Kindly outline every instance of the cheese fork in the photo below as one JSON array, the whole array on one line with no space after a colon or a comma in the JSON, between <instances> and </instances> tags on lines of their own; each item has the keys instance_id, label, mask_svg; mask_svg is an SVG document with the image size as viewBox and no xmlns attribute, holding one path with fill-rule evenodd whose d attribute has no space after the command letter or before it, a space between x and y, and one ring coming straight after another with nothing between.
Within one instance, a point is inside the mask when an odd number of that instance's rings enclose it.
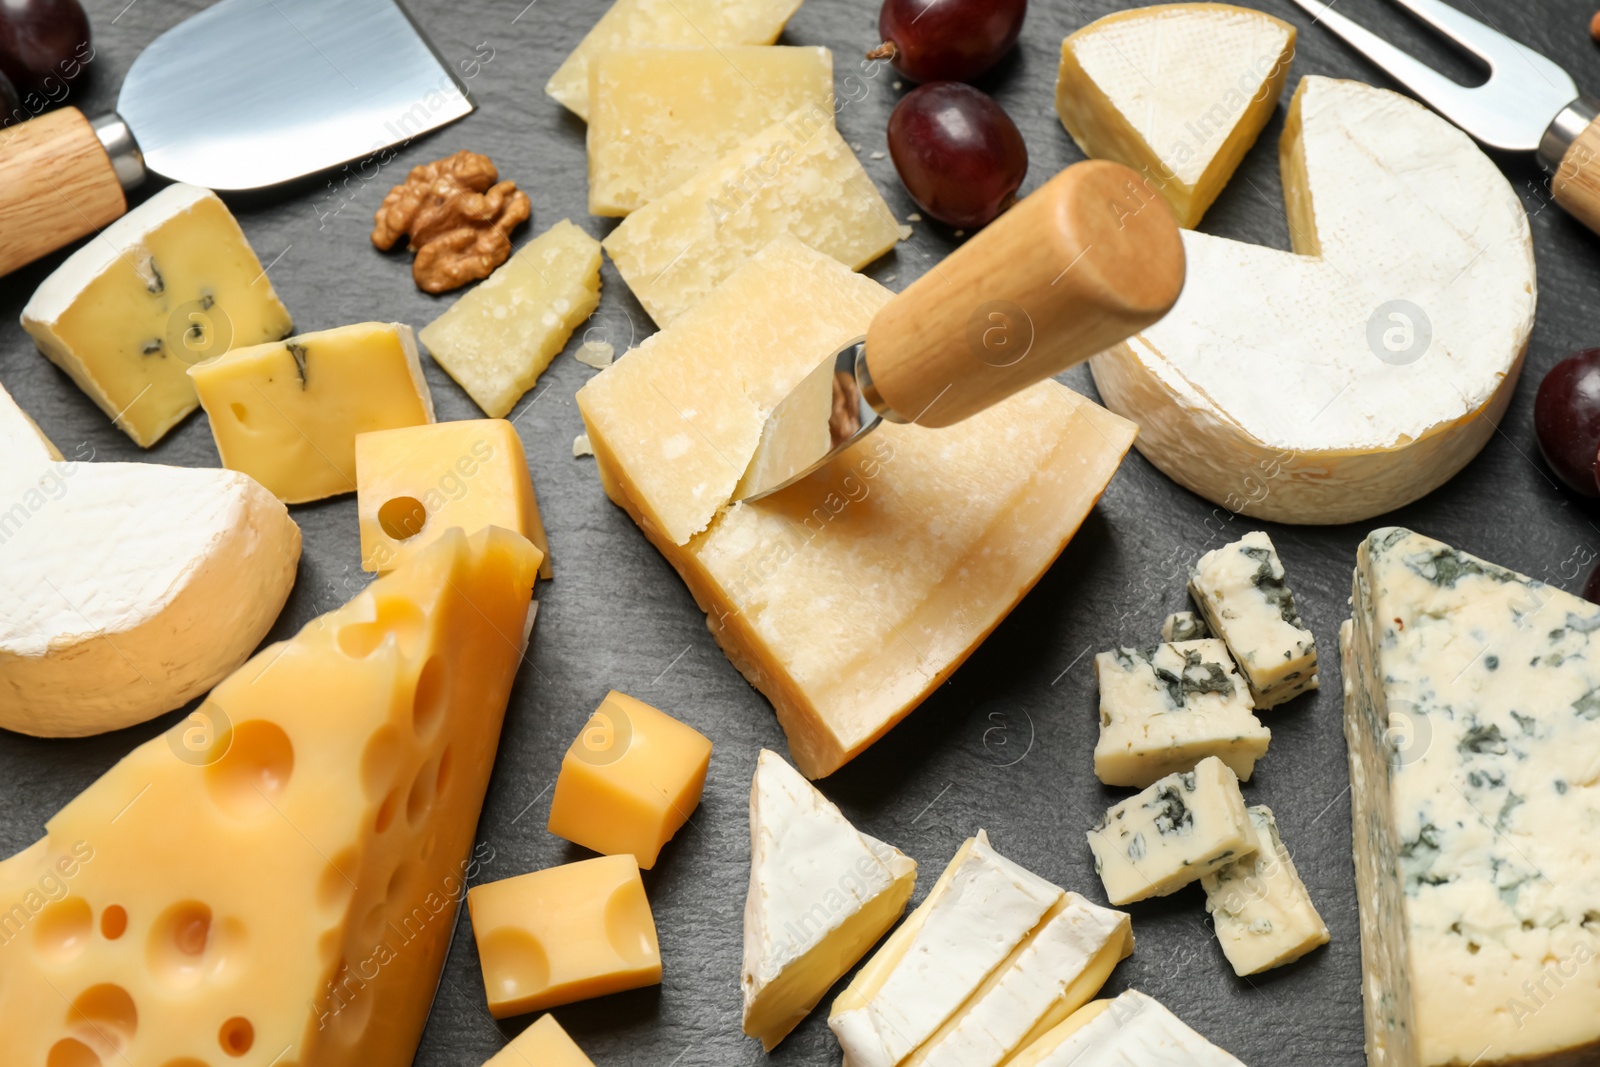
<instances>
[{"instance_id":1,"label":"cheese fork","mask_svg":"<svg viewBox=\"0 0 1600 1067\"><path fill-rule=\"evenodd\" d=\"M1320 0L1294 0L1304 10L1485 146L1506 151L1532 152L1548 173L1556 202L1595 233L1600 230L1600 101L1580 93L1571 75L1553 61L1440 0L1394 0L1490 68L1489 80L1476 88L1462 86L1375 35Z\"/></svg>"}]
</instances>

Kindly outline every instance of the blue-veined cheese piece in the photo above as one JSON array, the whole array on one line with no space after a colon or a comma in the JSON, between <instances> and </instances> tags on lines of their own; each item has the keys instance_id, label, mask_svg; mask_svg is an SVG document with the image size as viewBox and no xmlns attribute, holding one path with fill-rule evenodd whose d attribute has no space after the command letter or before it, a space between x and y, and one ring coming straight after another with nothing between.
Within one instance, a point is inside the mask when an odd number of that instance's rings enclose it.
<instances>
[{"instance_id":1,"label":"blue-veined cheese piece","mask_svg":"<svg viewBox=\"0 0 1600 1067\"><path fill-rule=\"evenodd\" d=\"M1202 879L1218 939L1234 971L1242 977L1290 963L1330 940L1329 932L1316 909L1282 841L1273 812L1265 805L1249 807L1248 813L1261 845L1256 853L1223 867Z\"/></svg>"},{"instance_id":2,"label":"blue-veined cheese piece","mask_svg":"<svg viewBox=\"0 0 1600 1067\"><path fill-rule=\"evenodd\" d=\"M1206 1040L1151 997L1130 989L1113 999L1096 1001L1084 1007L1010 1061L1007 1067L1242 1067L1239 1060Z\"/></svg>"},{"instance_id":3,"label":"blue-veined cheese piece","mask_svg":"<svg viewBox=\"0 0 1600 1067\"><path fill-rule=\"evenodd\" d=\"M1161 631L1162 640L1170 642L1198 640L1210 637L1211 633L1203 618L1191 610L1168 615L1164 621Z\"/></svg>"},{"instance_id":4,"label":"blue-veined cheese piece","mask_svg":"<svg viewBox=\"0 0 1600 1067\"><path fill-rule=\"evenodd\" d=\"M1374 1067L1593 1063L1600 1054L1600 607L1402 528L1372 532L1357 552L1351 619L1341 631L1369 1062Z\"/></svg>"},{"instance_id":5,"label":"blue-veined cheese piece","mask_svg":"<svg viewBox=\"0 0 1600 1067\"><path fill-rule=\"evenodd\" d=\"M1285 570L1267 533L1255 530L1238 541L1203 555L1191 573L1190 590L1212 632L1224 640L1249 684L1257 708L1270 708L1318 685L1317 658L1313 635L1304 625L1285 580Z\"/></svg>"}]
</instances>

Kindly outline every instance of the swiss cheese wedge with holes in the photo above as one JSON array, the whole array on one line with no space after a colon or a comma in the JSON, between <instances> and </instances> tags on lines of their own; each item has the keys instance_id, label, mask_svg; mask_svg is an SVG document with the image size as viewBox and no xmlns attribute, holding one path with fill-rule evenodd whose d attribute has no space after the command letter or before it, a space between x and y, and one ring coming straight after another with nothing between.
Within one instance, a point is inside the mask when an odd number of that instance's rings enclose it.
<instances>
[{"instance_id":1,"label":"swiss cheese wedge with holes","mask_svg":"<svg viewBox=\"0 0 1600 1067\"><path fill-rule=\"evenodd\" d=\"M519 535L491 527L469 538L456 531L284 643L268 647L220 684L191 718L135 750L51 819L43 840L0 864L0 1059L7 1063L85 1067L259 1064L277 1067L406 1067L414 1056L475 855L471 846L512 681L521 660L540 552Z\"/></svg>"}]
</instances>

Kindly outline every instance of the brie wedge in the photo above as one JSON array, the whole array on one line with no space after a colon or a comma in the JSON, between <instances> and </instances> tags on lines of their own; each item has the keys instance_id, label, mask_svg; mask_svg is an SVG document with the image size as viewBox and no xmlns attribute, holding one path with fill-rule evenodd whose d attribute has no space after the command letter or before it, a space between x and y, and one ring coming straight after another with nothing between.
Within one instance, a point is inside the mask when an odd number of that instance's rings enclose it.
<instances>
[{"instance_id":1,"label":"brie wedge","mask_svg":"<svg viewBox=\"0 0 1600 1067\"><path fill-rule=\"evenodd\" d=\"M0 484L7 484L52 461L62 460L62 455L37 424L16 402L4 387L0 385Z\"/></svg>"},{"instance_id":2,"label":"brie wedge","mask_svg":"<svg viewBox=\"0 0 1600 1067\"><path fill-rule=\"evenodd\" d=\"M1084 1007L1009 1063L1008 1067L1243 1067L1239 1060L1205 1040L1152 997L1130 989L1114 999L1097 1001Z\"/></svg>"}]
</instances>

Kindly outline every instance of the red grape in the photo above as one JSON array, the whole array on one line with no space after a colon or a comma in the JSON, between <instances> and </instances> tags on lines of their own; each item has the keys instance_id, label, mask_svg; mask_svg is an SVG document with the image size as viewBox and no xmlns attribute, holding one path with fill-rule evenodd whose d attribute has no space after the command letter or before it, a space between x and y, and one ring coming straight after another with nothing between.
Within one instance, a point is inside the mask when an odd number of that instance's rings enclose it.
<instances>
[{"instance_id":1,"label":"red grape","mask_svg":"<svg viewBox=\"0 0 1600 1067\"><path fill-rule=\"evenodd\" d=\"M90 32L89 20L79 0L0 0L0 73L7 75L21 93L38 92L53 88L46 82L52 78L58 84L74 77L89 54Z\"/></svg>"},{"instance_id":2,"label":"red grape","mask_svg":"<svg viewBox=\"0 0 1600 1067\"><path fill-rule=\"evenodd\" d=\"M20 121L22 117L20 96L11 81L4 73L0 71L0 128L14 121Z\"/></svg>"},{"instance_id":3,"label":"red grape","mask_svg":"<svg viewBox=\"0 0 1600 1067\"><path fill-rule=\"evenodd\" d=\"M1576 353L1558 363L1543 379L1535 398L1534 425L1539 447L1550 467L1572 489L1588 497L1600 497L1600 485L1596 476L1597 453L1600 449L1600 348L1591 348Z\"/></svg>"},{"instance_id":4,"label":"red grape","mask_svg":"<svg viewBox=\"0 0 1600 1067\"><path fill-rule=\"evenodd\" d=\"M889 58L897 70L915 82L971 81L993 67L1016 43L1026 14L1026 0L885 0L880 12L879 31L884 44L868 53L869 58Z\"/></svg>"},{"instance_id":5,"label":"red grape","mask_svg":"<svg viewBox=\"0 0 1600 1067\"><path fill-rule=\"evenodd\" d=\"M1593 603L1600 604L1600 566L1597 566L1590 574L1580 594L1585 599Z\"/></svg>"},{"instance_id":6,"label":"red grape","mask_svg":"<svg viewBox=\"0 0 1600 1067\"><path fill-rule=\"evenodd\" d=\"M973 229L986 225L1011 205L1027 171L1028 153L1022 135L1007 113L992 98L971 86L955 82L937 82L922 86L906 95L894 109L888 124L888 145L895 166L912 199L930 216L952 226Z\"/></svg>"}]
</instances>

